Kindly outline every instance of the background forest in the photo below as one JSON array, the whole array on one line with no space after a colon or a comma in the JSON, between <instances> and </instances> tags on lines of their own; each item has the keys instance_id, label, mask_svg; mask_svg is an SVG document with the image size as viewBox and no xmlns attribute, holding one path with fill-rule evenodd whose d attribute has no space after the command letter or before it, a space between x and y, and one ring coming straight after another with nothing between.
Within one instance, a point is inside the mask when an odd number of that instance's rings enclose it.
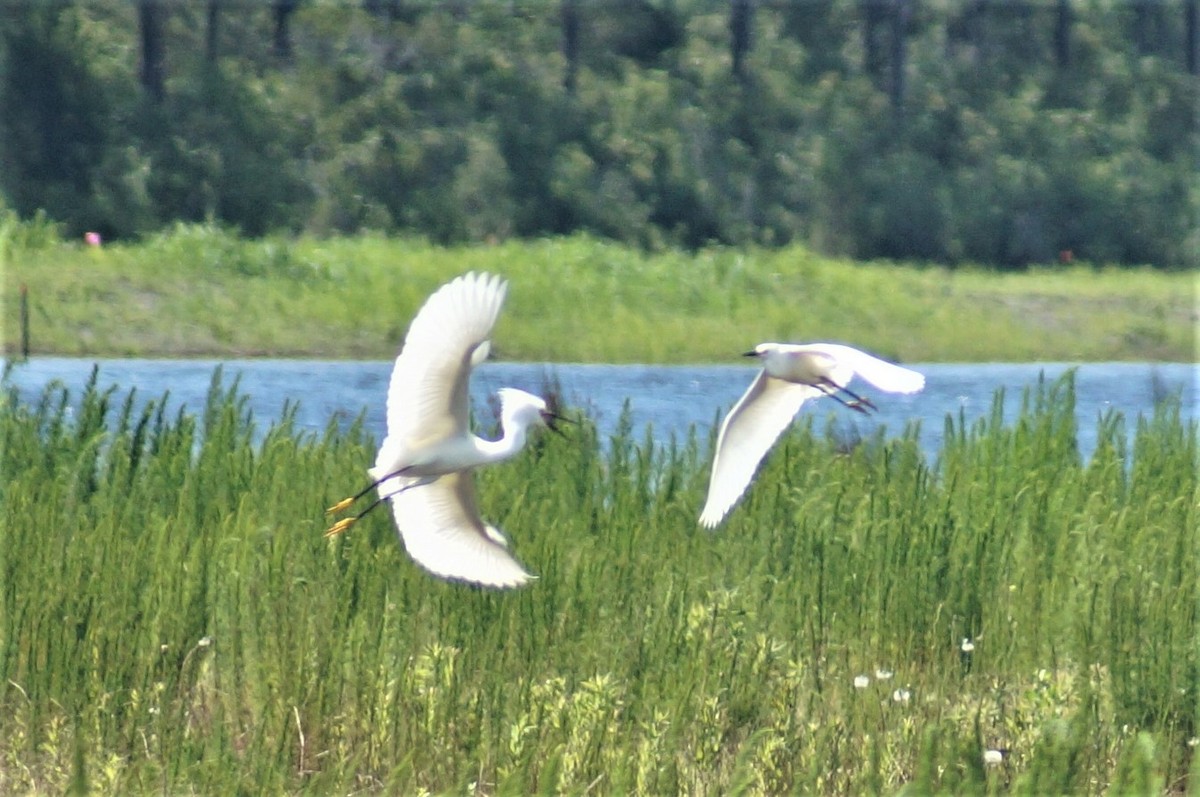
<instances>
[{"instance_id":1,"label":"background forest","mask_svg":"<svg viewBox=\"0 0 1200 797\"><path fill-rule=\"evenodd\" d=\"M108 238L134 237L183 221L212 221L254 236L270 233L346 234L367 230L424 235L439 244L585 232L643 247L806 243L830 255L981 263L1010 268L1069 259L1175 268L1198 265L1197 0L445 0L277 0L268 4L238 0L1 0L0 16L0 206L27 219L42 210L72 237L94 229Z\"/></svg>"}]
</instances>

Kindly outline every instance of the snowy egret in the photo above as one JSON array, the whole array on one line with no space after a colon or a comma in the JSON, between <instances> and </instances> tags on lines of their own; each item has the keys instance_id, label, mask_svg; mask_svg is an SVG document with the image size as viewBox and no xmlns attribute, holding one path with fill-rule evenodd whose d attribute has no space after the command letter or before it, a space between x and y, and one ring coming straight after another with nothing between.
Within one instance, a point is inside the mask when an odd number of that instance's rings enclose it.
<instances>
[{"instance_id":1,"label":"snowy egret","mask_svg":"<svg viewBox=\"0 0 1200 797\"><path fill-rule=\"evenodd\" d=\"M490 348L489 337L506 295L507 283L497 276L469 273L444 285L431 295L413 320L392 372L387 398L387 434L370 471L372 482L365 489L329 508L328 513L340 512L374 488L380 497L356 515L336 522L326 536L338 535L385 500L390 500L398 530L408 553L420 566L440 577L492 587L516 587L533 578L509 552L507 539L498 529L484 521L478 509L472 469L508 459L523 449L529 428L543 424L553 429L557 416L540 397L510 387L498 390L503 437L492 442L470 433L468 385L472 369L487 358Z\"/></svg>"},{"instance_id":2,"label":"snowy egret","mask_svg":"<svg viewBox=\"0 0 1200 797\"><path fill-rule=\"evenodd\" d=\"M851 391L846 387L856 374L880 390L896 393L915 393L924 387L924 377L916 372L884 361L849 346L827 343L805 344L763 343L744 355L762 360L764 368L723 421L718 437L706 503L700 517L700 524L709 528L717 526L746 489L759 463L808 398L830 396L849 408L864 414L876 408L870 400Z\"/></svg>"}]
</instances>

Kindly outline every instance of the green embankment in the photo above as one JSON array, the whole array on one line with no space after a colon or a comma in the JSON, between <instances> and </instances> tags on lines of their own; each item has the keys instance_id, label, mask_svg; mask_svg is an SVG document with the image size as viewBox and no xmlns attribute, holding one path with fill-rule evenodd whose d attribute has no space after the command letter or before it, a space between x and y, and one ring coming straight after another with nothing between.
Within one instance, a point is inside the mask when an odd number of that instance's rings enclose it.
<instances>
[{"instance_id":1,"label":"green embankment","mask_svg":"<svg viewBox=\"0 0 1200 797\"><path fill-rule=\"evenodd\" d=\"M1070 381L1032 391L1021 416L1001 425L998 411L966 430L948 419L946 446L933 462L921 453L914 430L849 446L803 425L776 449L745 500L715 534L695 525L706 481L705 444L653 449L619 434L607 451L586 422L564 437L544 435L514 461L479 473L481 507L512 537L515 552L541 578L519 592L493 593L434 580L407 560L386 511L371 515L341 539L325 540L322 508L356 487L373 452L360 431L301 434L283 422L257 443L238 398L216 388L199 419L133 409L120 393L65 397L53 390L30 407L8 392L0 412L4 521L0 528L0 794L848 794L1184 794L1196 788L1199 544L1197 432L1168 401L1126 441L1126 419L1100 419L1099 446L1088 462L1079 459ZM1004 749L1003 762L985 766L984 752Z\"/></svg>"},{"instance_id":2,"label":"green embankment","mask_svg":"<svg viewBox=\"0 0 1200 797\"><path fill-rule=\"evenodd\" d=\"M510 298L495 334L495 351L500 358L518 360L686 363L724 361L760 341L840 340L906 362L1165 360L1190 362L1195 358L1196 274L1082 267L1020 273L845 261L819 257L803 249L649 253L582 237L478 247L443 248L420 241L372 238L245 241L208 227L183 227L143 243L92 248L55 242L40 247L9 245L3 269L4 350L19 352L18 285L28 286L32 353L89 356L267 356L385 359L393 356L417 307L436 286L467 270L495 271L511 279Z\"/></svg>"}]
</instances>

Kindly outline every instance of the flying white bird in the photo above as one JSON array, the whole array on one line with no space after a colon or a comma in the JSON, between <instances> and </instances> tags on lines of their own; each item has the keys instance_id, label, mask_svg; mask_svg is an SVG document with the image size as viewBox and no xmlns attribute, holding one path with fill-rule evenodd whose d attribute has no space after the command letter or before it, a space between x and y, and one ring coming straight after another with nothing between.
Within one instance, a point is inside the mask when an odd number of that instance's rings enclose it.
<instances>
[{"instance_id":1,"label":"flying white bird","mask_svg":"<svg viewBox=\"0 0 1200 797\"><path fill-rule=\"evenodd\" d=\"M849 390L847 386L856 374L880 390L896 393L913 393L922 389L925 380L922 374L884 361L848 346L828 343L802 344L763 343L744 355L761 359L764 368L723 421L718 437L707 499L699 520L701 525L711 528L719 524L732 506L745 491L759 463L807 399L829 395L851 409L865 414L876 407L870 400Z\"/></svg>"},{"instance_id":2,"label":"flying white bird","mask_svg":"<svg viewBox=\"0 0 1200 797\"><path fill-rule=\"evenodd\" d=\"M533 578L510 553L505 535L480 517L471 469L511 458L524 447L529 428L544 423L552 429L557 416L540 397L509 387L498 391L503 437L491 442L470 433L468 382L473 368L488 358L490 336L506 294L507 282L493 275L469 273L448 283L433 293L411 323L404 345L394 365L387 397L387 435L369 472L373 482L357 494L334 505L327 512L340 512L374 488L380 497L356 516L337 521L327 532L327 537L340 533L386 499L391 502L395 520L408 554L421 566L437 576L492 587L518 587Z\"/></svg>"}]
</instances>

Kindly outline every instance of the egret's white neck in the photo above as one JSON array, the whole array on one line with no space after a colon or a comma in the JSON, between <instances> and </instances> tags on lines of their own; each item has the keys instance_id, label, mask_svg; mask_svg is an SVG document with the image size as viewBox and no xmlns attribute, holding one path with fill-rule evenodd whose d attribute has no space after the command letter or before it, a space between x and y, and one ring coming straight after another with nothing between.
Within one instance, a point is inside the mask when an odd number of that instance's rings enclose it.
<instances>
[{"instance_id":1,"label":"egret's white neck","mask_svg":"<svg viewBox=\"0 0 1200 797\"><path fill-rule=\"evenodd\" d=\"M527 424L520 422L508 417L502 417L501 421L503 433L501 438L491 441L476 437L476 447L487 462L497 462L510 458L519 452L525 445L527 438Z\"/></svg>"}]
</instances>

